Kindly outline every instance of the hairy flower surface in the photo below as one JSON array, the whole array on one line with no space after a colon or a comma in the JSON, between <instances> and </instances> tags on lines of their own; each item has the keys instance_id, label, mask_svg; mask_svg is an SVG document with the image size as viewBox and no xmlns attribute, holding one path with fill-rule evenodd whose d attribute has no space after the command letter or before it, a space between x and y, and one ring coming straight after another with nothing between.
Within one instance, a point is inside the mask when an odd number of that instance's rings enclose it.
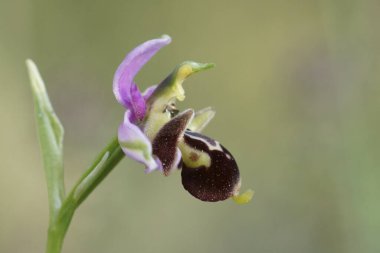
<instances>
[{"instance_id":1,"label":"hairy flower surface","mask_svg":"<svg viewBox=\"0 0 380 253\"><path fill-rule=\"evenodd\" d=\"M185 189L192 195L200 200L213 202L227 199L232 197L237 203L248 203L252 197L253 191L249 190L239 196L241 181L238 167L231 153L218 142L200 133L215 115L215 111L210 108L206 108L197 112L190 108L180 113L176 106L176 101L182 101L186 98L182 84L186 78L197 72L211 68L214 64L189 61L179 64L161 83L150 87L142 93L134 82L134 78L141 68L163 47L169 44L171 40L170 36L165 35L160 38L147 41L132 50L125 58L116 71L113 82L113 91L118 102L126 108L124 119L119 127L118 134L119 142L125 154L131 158L145 165L147 173L159 169L166 176L176 169L181 169L182 183Z\"/></svg>"}]
</instances>

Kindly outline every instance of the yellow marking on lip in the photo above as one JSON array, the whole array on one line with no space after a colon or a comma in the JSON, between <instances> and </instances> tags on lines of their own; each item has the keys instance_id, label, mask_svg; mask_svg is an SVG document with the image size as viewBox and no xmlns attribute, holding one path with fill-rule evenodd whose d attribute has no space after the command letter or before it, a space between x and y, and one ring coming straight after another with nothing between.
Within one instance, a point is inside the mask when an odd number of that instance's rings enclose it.
<instances>
[{"instance_id":1,"label":"yellow marking on lip","mask_svg":"<svg viewBox=\"0 0 380 253\"><path fill-rule=\"evenodd\" d=\"M204 166L207 168L209 168L211 164L211 159L209 155L205 152L195 149L189 146L183 141L181 141L179 145L180 151L181 149L182 157L183 161L187 167L192 168L200 168L198 167ZM196 157L198 159L193 159Z\"/></svg>"}]
</instances>

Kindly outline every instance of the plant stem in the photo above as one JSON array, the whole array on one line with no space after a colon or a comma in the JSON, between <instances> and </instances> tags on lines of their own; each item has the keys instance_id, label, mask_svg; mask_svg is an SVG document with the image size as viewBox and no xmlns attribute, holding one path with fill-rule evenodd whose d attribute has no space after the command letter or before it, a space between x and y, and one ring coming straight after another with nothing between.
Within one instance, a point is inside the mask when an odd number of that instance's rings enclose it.
<instances>
[{"instance_id":1,"label":"plant stem","mask_svg":"<svg viewBox=\"0 0 380 253\"><path fill-rule=\"evenodd\" d=\"M63 245L63 241L75 211L78 207L98 185L112 170L121 160L125 156L119 145L117 138L114 138L110 143L98 156L94 162L78 181L64 201L58 212L57 218L51 220L48 231L48 237L46 249L46 253L60 253Z\"/></svg>"},{"instance_id":2,"label":"plant stem","mask_svg":"<svg viewBox=\"0 0 380 253\"><path fill-rule=\"evenodd\" d=\"M47 244L46 249L46 253L59 253L61 252L64 239L71 220L73 216L75 209L75 207L73 207L66 211L65 213L65 217L61 217L65 219L60 219L55 222L49 226L48 233Z\"/></svg>"}]
</instances>

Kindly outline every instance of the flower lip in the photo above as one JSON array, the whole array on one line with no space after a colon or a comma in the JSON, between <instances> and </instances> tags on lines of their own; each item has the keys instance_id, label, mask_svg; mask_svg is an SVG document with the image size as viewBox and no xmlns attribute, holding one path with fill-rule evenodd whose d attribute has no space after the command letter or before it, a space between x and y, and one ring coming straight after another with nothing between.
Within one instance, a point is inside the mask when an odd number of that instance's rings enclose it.
<instances>
[{"instance_id":1,"label":"flower lip","mask_svg":"<svg viewBox=\"0 0 380 253\"><path fill-rule=\"evenodd\" d=\"M183 151L183 156L187 155L191 159L183 159L182 170L181 174L183 187L193 196L203 201L214 202L227 199L235 195L237 190L240 186L240 175L238 167L231 153L226 149L217 141L196 132L186 131L184 137L184 143L192 149L185 155ZM207 165L203 165L196 167L193 166L198 158L199 157L191 157L195 150L203 154L207 154L211 162Z\"/></svg>"}]
</instances>

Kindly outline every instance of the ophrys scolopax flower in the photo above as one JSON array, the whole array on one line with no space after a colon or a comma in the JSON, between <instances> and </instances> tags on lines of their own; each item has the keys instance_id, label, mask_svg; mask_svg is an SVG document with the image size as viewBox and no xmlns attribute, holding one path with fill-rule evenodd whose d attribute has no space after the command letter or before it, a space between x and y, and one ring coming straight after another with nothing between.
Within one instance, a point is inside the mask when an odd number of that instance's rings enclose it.
<instances>
[{"instance_id":1,"label":"ophrys scolopax flower","mask_svg":"<svg viewBox=\"0 0 380 253\"><path fill-rule=\"evenodd\" d=\"M224 148L220 143L200 133L216 113L209 107L197 112L190 108L180 113L176 106L176 102L185 100L185 94L182 84L186 78L195 73L211 68L214 64L188 61L182 63L175 68L173 72L160 83L150 87L142 93L134 82L134 77L145 64L163 47L169 44L171 40L170 36L165 35L160 38L148 41L133 49L125 58L115 73L113 84L113 90L117 101L126 108L124 119L118 130L118 137L121 146L126 155L139 162L144 164L148 173L154 170L161 170L167 177L173 170L181 169L182 183L185 189L195 197L201 200L213 202L227 199L232 197L237 203L246 203L252 198L253 192L249 190L243 194L239 195L241 183L240 174L235 160L229 151Z\"/></svg>"}]
</instances>

